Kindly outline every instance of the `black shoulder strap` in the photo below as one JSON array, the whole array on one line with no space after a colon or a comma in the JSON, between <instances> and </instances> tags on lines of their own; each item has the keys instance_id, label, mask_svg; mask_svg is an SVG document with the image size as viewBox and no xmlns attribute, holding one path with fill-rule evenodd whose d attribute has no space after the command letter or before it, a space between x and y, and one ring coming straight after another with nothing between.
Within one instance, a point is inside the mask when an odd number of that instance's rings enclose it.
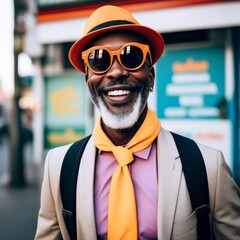
<instances>
[{"instance_id":1,"label":"black shoulder strap","mask_svg":"<svg viewBox=\"0 0 240 240\"><path fill-rule=\"evenodd\" d=\"M71 240L77 239L76 228L76 189L78 173L80 163L83 152L88 141L91 136L90 135L72 144L68 150L64 158L61 170L60 179L60 189L63 206L62 212L66 227L70 236Z\"/></svg>"},{"instance_id":2,"label":"black shoulder strap","mask_svg":"<svg viewBox=\"0 0 240 240\"><path fill-rule=\"evenodd\" d=\"M197 226L198 240L206 240L211 239L211 235L209 217L209 195L207 175L204 160L200 151L196 143L192 140L188 138L178 135L174 133L171 133L173 136L179 152L182 164L184 174L192 206L193 210L195 210L197 215Z\"/></svg>"}]
</instances>

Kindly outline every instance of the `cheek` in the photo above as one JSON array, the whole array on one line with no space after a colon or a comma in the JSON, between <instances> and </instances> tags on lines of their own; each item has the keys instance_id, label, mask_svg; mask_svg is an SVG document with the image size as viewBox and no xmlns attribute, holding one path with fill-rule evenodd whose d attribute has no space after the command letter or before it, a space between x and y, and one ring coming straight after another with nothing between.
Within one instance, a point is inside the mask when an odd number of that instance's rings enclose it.
<instances>
[{"instance_id":1,"label":"cheek","mask_svg":"<svg viewBox=\"0 0 240 240\"><path fill-rule=\"evenodd\" d=\"M98 75L90 74L88 75L87 84L89 91L91 91L91 93L96 94L98 94L97 88L98 89L102 81L102 77Z\"/></svg>"},{"instance_id":2,"label":"cheek","mask_svg":"<svg viewBox=\"0 0 240 240\"><path fill-rule=\"evenodd\" d=\"M136 78L141 86L142 90L146 89L147 86L147 89L150 85L150 75L148 70L147 72L146 68L144 71L139 71L134 74L135 80Z\"/></svg>"}]
</instances>

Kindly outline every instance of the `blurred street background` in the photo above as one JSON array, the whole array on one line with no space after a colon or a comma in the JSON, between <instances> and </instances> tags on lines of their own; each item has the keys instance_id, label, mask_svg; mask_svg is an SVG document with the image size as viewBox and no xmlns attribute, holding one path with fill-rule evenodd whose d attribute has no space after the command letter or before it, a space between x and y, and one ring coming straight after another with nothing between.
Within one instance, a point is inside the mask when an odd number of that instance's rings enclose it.
<instances>
[{"instance_id":1,"label":"blurred street background","mask_svg":"<svg viewBox=\"0 0 240 240\"><path fill-rule=\"evenodd\" d=\"M37 216L39 208L40 194L39 181L38 177L39 175L37 166L32 162L31 145L26 146L24 153L24 157L25 163L24 169L25 183L10 185L8 171L9 173L9 162L8 164L9 156L9 137L5 135L1 135L0 154L0 217L0 240L29 240L34 238L35 231L37 222Z\"/></svg>"},{"instance_id":2,"label":"blurred street background","mask_svg":"<svg viewBox=\"0 0 240 240\"><path fill-rule=\"evenodd\" d=\"M149 107L155 111L164 127L202 143L222 150L236 182L240 185L240 67L240 0L232 0L111 0L1 0L0 15L0 182L0 240L30 240L34 238L40 201L40 192L44 161L47 151L54 147L78 140L91 132L98 113L93 106L89 97L84 74L76 71L68 60L68 52L71 46L82 34L87 17L99 6L110 4L121 6L132 12L141 24L151 27L162 34L166 45L163 56L155 65L156 78L154 90L149 99Z\"/></svg>"}]
</instances>

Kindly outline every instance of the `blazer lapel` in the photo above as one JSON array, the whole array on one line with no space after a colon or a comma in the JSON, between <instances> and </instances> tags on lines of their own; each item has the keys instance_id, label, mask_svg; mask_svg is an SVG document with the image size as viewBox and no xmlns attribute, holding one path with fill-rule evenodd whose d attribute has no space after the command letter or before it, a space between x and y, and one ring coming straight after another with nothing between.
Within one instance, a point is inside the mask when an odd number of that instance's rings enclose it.
<instances>
[{"instance_id":1,"label":"blazer lapel","mask_svg":"<svg viewBox=\"0 0 240 240\"><path fill-rule=\"evenodd\" d=\"M158 239L162 239L167 240L171 239L171 235L177 201L178 193L180 185L180 181L182 176L182 167L178 152L173 138L172 137L171 133L167 131L162 128L158 138L158 200Z\"/></svg>"},{"instance_id":2,"label":"blazer lapel","mask_svg":"<svg viewBox=\"0 0 240 240\"><path fill-rule=\"evenodd\" d=\"M85 240L91 239L92 240L97 240L94 212L94 172L95 164L96 150L95 146L93 142L93 137L91 137L88 143L82 156L81 163L78 176L77 189L77 201L76 205L77 213L77 233L78 239Z\"/></svg>"}]
</instances>

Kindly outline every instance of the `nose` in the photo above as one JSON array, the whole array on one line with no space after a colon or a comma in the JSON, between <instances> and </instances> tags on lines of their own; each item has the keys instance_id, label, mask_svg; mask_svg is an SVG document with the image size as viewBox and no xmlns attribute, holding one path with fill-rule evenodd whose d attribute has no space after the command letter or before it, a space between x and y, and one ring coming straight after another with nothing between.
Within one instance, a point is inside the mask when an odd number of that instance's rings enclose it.
<instances>
[{"instance_id":1,"label":"nose","mask_svg":"<svg viewBox=\"0 0 240 240\"><path fill-rule=\"evenodd\" d=\"M115 56L113 60L113 62L110 68L107 72L106 75L107 77L116 79L120 77L125 76L125 77L128 76L129 72L124 68L122 66L119 62L116 56Z\"/></svg>"}]
</instances>

